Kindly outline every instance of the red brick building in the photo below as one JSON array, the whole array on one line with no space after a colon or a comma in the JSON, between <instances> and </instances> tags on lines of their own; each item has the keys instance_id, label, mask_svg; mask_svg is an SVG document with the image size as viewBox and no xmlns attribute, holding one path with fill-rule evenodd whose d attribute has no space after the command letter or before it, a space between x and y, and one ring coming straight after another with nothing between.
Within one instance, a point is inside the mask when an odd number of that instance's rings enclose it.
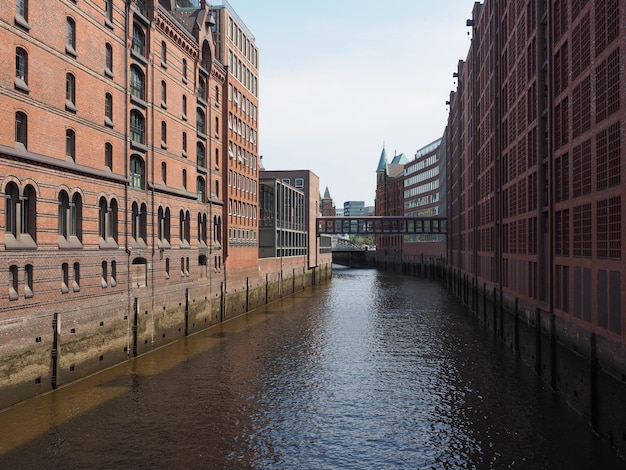
<instances>
[{"instance_id":1,"label":"red brick building","mask_svg":"<svg viewBox=\"0 0 626 470\"><path fill-rule=\"evenodd\" d=\"M0 15L4 24L0 37L5 64L16 62L15 72L8 64L0 73L0 107L4 125L0 130L0 187L5 201L0 210L0 283L6 287L0 297L0 374L5 397L26 396L75 379L218 321L220 299L226 278L223 267L225 223L224 204L233 188L222 183L233 160L223 149L231 140L244 139L225 128L231 106L228 91L235 90L228 66L216 58L215 35L216 18L203 1L179 7L180 2L110 0L99 2L1 1ZM257 106L238 94L239 114L245 114L247 122L256 122ZM257 185L252 181L237 186L239 200L252 200ZM245 213L237 212L242 225L254 225L254 206ZM250 153L247 166L237 161L245 174L254 172L255 157ZM246 149L256 146L256 132L245 131Z\"/></svg>"},{"instance_id":2,"label":"red brick building","mask_svg":"<svg viewBox=\"0 0 626 470\"><path fill-rule=\"evenodd\" d=\"M377 179L375 205L375 216L404 216L404 165L409 161L404 154L395 155L390 163L387 158L386 149L383 147L377 168ZM401 264L403 239L402 235L376 235L376 260L382 262Z\"/></svg>"},{"instance_id":3,"label":"red brick building","mask_svg":"<svg viewBox=\"0 0 626 470\"><path fill-rule=\"evenodd\" d=\"M487 2L476 3L468 24L472 41L466 60L457 65L458 88L451 94L447 136L448 216L448 259L455 277L468 284L475 295L464 294L476 307L482 291L515 313L515 321L535 328L550 337L541 345L541 340L532 348L521 347L524 329L517 323L514 329L493 316L494 327L529 363L536 363L536 372L549 376L553 387L561 391L574 406L590 417L593 425L607 432L620 432L610 424L612 412L602 414L601 391L599 370L622 381L626 370L626 309L622 293L626 287L626 270L623 259L624 234L621 202L626 193L621 174L624 169L624 121L626 117L624 82L624 45L626 38L626 6L620 0ZM575 377L558 351L561 346L592 363L590 376Z\"/></svg>"}]
</instances>

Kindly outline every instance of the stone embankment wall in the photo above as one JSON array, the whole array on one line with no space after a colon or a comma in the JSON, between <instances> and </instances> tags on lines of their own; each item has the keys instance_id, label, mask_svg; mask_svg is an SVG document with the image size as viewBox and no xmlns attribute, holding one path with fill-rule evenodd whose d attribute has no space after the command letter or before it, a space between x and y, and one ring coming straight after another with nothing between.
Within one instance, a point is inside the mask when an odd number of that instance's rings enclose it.
<instances>
[{"instance_id":1,"label":"stone embankment wall","mask_svg":"<svg viewBox=\"0 0 626 470\"><path fill-rule=\"evenodd\" d=\"M596 433L608 440L619 454L626 457L626 376L626 348L606 335L602 335L574 322L550 312L526 305L519 299L506 294L500 287L480 284L473 278L448 267L444 260L425 259L420 261L402 263L402 272L408 275L422 276L440 280L462 301L472 315L492 331L495 338L501 341L524 363L533 369L540 379L585 419Z\"/></svg>"},{"instance_id":2,"label":"stone embankment wall","mask_svg":"<svg viewBox=\"0 0 626 470\"><path fill-rule=\"evenodd\" d=\"M77 380L232 318L296 292L330 280L332 276L332 265L329 255L320 266L309 268L300 259L261 260L254 276L243 277L217 287L208 285L175 285L170 288L161 286L151 295L139 295L140 290L121 289L119 295L106 297L106 302L97 296L77 307L56 311L42 306L40 315L16 316L0 323L0 409Z\"/></svg>"}]
</instances>

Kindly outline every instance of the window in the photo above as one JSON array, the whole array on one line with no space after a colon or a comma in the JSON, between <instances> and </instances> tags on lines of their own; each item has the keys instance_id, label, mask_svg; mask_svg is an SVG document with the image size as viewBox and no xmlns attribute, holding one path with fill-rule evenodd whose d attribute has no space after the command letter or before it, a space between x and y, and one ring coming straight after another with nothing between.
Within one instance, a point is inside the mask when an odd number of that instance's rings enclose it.
<instances>
[{"instance_id":1,"label":"window","mask_svg":"<svg viewBox=\"0 0 626 470\"><path fill-rule=\"evenodd\" d=\"M25 266L24 279L24 294L25 298L33 298L33 265L28 264Z\"/></svg>"},{"instance_id":2,"label":"window","mask_svg":"<svg viewBox=\"0 0 626 470\"><path fill-rule=\"evenodd\" d=\"M19 47L16 50L16 72L15 87L21 90L26 92L30 91L27 85L28 81L28 54L23 48Z\"/></svg>"},{"instance_id":3,"label":"window","mask_svg":"<svg viewBox=\"0 0 626 470\"><path fill-rule=\"evenodd\" d=\"M187 189L187 173L186 169L183 169L182 172L182 184L184 189Z\"/></svg>"},{"instance_id":4,"label":"window","mask_svg":"<svg viewBox=\"0 0 626 470\"><path fill-rule=\"evenodd\" d=\"M304 188L304 179L302 178L295 178L295 187L300 189Z\"/></svg>"},{"instance_id":5,"label":"window","mask_svg":"<svg viewBox=\"0 0 626 470\"><path fill-rule=\"evenodd\" d=\"M182 60L182 72L183 82L186 82L187 80L187 61L184 57Z\"/></svg>"},{"instance_id":6,"label":"window","mask_svg":"<svg viewBox=\"0 0 626 470\"><path fill-rule=\"evenodd\" d=\"M187 99L186 95L183 95L182 98L182 117L185 121L187 118Z\"/></svg>"},{"instance_id":7,"label":"window","mask_svg":"<svg viewBox=\"0 0 626 470\"><path fill-rule=\"evenodd\" d=\"M18 295L18 269L17 265L11 265L9 269L9 300L17 300L19 296Z\"/></svg>"},{"instance_id":8,"label":"window","mask_svg":"<svg viewBox=\"0 0 626 470\"><path fill-rule=\"evenodd\" d=\"M143 145L145 142L145 123L143 115L137 110L131 110L130 121L130 127L131 141Z\"/></svg>"},{"instance_id":9,"label":"window","mask_svg":"<svg viewBox=\"0 0 626 470\"><path fill-rule=\"evenodd\" d=\"M36 194L34 188L30 185L26 186L21 198L18 186L13 182L9 182L5 189L5 242L7 248L12 248L26 247L35 248L36 234Z\"/></svg>"},{"instance_id":10,"label":"window","mask_svg":"<svg viewBox=\"0 0 626 470\"><path fill-rule=\"evenodd\" d=\"M21 19L21 22L25 23L24 27L25 26L27 25L28 17L28 0L16 0L16 20L20 21Z\"/></svg>"},{"instance_id":11,"label":"window","mask_svg":"<svg viewBox=\"0 0 626 470\"><path fill-rule=\"evenodd\" d=\"M142 159L136 155L131 156L130 181L130 186L134 188L140 189L144 189L144 163Z\"/></svg>"},{"instance_id":12,"label":"window","mask_svg":"<svg viewBox=\"0 0 626 470\"><path fill-rule=\"evenodd\" d=\"M27 117L25 113L21 112L16 112L15 117L15 142L22 145L26 148L27 146Z\"/></svg>"},{"instance_id":13,"label":"window","mask_svg":"<svg viewBox=\"0 0 626 470\"><path fill-rule=\"evenodd\" d=\"M76 110L76 102L75 77L70 73L66 73L66 109L75 112Z\"/></svg>"},{"instance_id":14,"label":"window","mask_svg":"<svg viewBox=\"0 0 626 470\"><path fill-rule=\"evenodd\" d=\"M215 182L215 194L218 198L219 196L219 182L217 179Z\"/></svg>"},{"instance_id":15,"label":"window","mask_svg":"<svg viewBox=\"0 0 626 470\"><path fill-rule=\"evenodd\" d=\"M179 231L180 241L182 246L189 246L190 236L189 237L190 227L190 215L188 211L185 212L181 209L179 216Z\"/></svg>"},{"instance_id":16,"label":"window","mask_svg":"<svg viewBox=\"0 0 626 470\"><path fill-rule=\"evenodd\" d=\"M161 123L161 147L163 148L167 148L167 124L164 120Z\"/></svg>"},{"instance_id":17,"label":"window","mask_svg":"<svg viewBox=\"0 0 626 470\"><path fill-rule=\"evenodd\" d=\"M147 218L147 210L144 202L141 206L141 211L139 205L135 202L133 202L132 207L132 238L137 242L141 242L145 243L147 226L146 224Z\"/></svg>"},{"instance_id":18,"label":"window","mask_svg":"<svg viewBox=\"0 0 626 470\"><path fill-rule=\"evenodd\" d=\"M215 164L217 170L219 167L219 149L215 149Z\"/></svg>"},{"instance_id":19,"label":"window","mask_svg":"<svg viewBox=\"0 0 626 470\"><path fill-rule=\"evenodd\" d=\"M73 288L74 292L76 292L80 291L80 265L77 261L73 265L74 274L73 283Z\"/></svg>"},{"instance_id":20,"label":"window","mask_svg":"<svg viewBox=\"0 0 626 470\"><path fill-rule=\"evenodd\" d=\"M62 278L61 289L62 293L66 293L69 292L69 267L68 263L63 263L62 266Z\"/></svg>"},{"instance_id":21,"label":"window","mask_svg":"<svg viewBox=\"0 0 626 470\"><path fill-rule=\"evenodd\" d=\"M67 191L60 191L58 199L58 226L59 244L67 248L67 242L75 247L80 246L80 240L82 237L82 199L79 193L75 193L72 198L71 203ZM71 238L73 238L74 244L72 244Z\"/></svg>"},{"instance_id":22,"label":"window","mask_svg":"<svg viewBox=\"0 0 626 470\"><path fill-rule=\"evenodd\" d=\"M200 76L198 83L198 92L197 96L202 102L206 101L206 82L204 78Z\"/></svg>"},{"instance_id":23,"label":"window","mask_svg":"<svg viewBox=\"0 0 626 470\"><path fill-rule=\"evenodd\" d=\"M145 82L144 75L140 68L136 65L132 65L130 73L130 87L131 97L136 98L140 100L145 100Z\"/></svg>"},{"instance_id":24,"label":"window","mask_svg":"<svg viewBox=\"0 0 626 470\"><path fill-rule=\"evenodd\" d=\"M111 94L106 92L105 97L105 125L110 126L108 127L113 127L113 98Z\"/></svg>"},{"instance_id":25,"label":"window","mask_svg":"<svg viewBox=\"0 0 626 470\"><path fill-rule=\"evenodd\" d=\"M198 142L197 145L197 166L200 167L204 167L206 166L205 155L205 149L204 145L200 142Z\"/></svg>"},{"instance_id":26,"label":"window","mask_svg":"<svg viewBox=\"0 0 626 470\"><path fill-rule=\"evenodd\" d=\"M117 276L116 261L114 260L112 261L111 262L111 274L110 283L111 287L115 287L117 284Z\"/></svg>"},{"instance_id":27,"label":"window","mask_svg":"<svg viewBox=\"0 0 626 470\"><path fill-rule=\"evenodd\" d=\"M66 157L74 161L76 157L76 151L75 144L76 146L75 137L75 132L70 129L66 129Z\"/></svg>"},{"instance_id":28,"label":"window","mask_svg":"<svg viewBox=\"0 0 626 470\"><path fill-rule=\"evenodd\" d=\"M72 18L68 17L66 19L66 52L71 55L75 56L77 55L76 50L76 27L75 22Z\"/></svg>"},{"instance_id":29,"label":"window","mask_svg":"<svg viewBox=\"0 0 626 470\"><path fill-rule=\"evenodd\" d=\"M170 259L168 258L166 258L165 263L165 278L168 279L170 278Z\"/></svg>"},{"instance_id":30,"label":"window","mask_svg":"<svg viewBox=\"0 0 626 470\"><path fill-rule=\"evenodd\" d=\"M206 194L205 185L205 181L201 176L197 177L197 200L200 204L205 202L205 192Z\"/></svg>"},{"instance_id":31,"label":"window","mask_svg":"<svg viewBox=\"0 0 626 470\"><path fill-rule=\"evenodd\" d=\"M204 40L202 47L201 56L201 62L200 64L203 69L208 72L211 69L212 61L211 53L210 48L208 41Z\"/></svg>"},{"instance_id":32,"label":"window","mask_svg":"<svg viewBox=\"0 0 626 470\"><path fill-rule=\"evenodd\" d=\"M186 132L183 132L182 135L182 153L183 157L187 158L187 136Z\"/></svg>"},{"instance_id":33,"label":"window","mask_svg":"<svg viewBox=\"0 0 626 470\"><path fill-rule=\"evenodd\" d=\"M106 288L108 285L107 279L108 277L108 265L107 261L102 261L101 266L101 284L102 288Z\"/></svg>"},{"instance_id":34,"label":"window","mask_svg":"<svg viewBox=\"0 0 626 470\"><path fill-rule=\"evenodd\" d=\"M163 184L167 185L167 166L166 162L162 162L161 165L161 175Z\"/></svg>"},{"instance_id":35,"label":"window","mask_svg":"<svg viewBox=\"0 0 626 470\"><path fill-rule=\"evenodd\" d=\"M206 131L205 130L206 127L205 122L205 115L203 110L197 107L197 111L196 126L198 134L205 135Z\"/></svg>"},{"instance_id":36,"label":"window","mask_svg":"<svg viewBox=\"0 0 626 470\"><path fill-rule=\"evenodd\" d=\"M161 81L161 105L163 108L167 108L167 85L165 81Z\"/></svg>"},{"instance_id":37,"label":"window","mask_svg":"<svg viewBox=\"0 0 626 470\"><path fill-rule=\"evenodd\" d=\"M219 135L219 119L217 116L215 119L215 136L218 137Z\"/></svg>"},{"instance_id":38,"label":"window","mask_svg":"<svg viewBox=\"0 0 626 470\"><path fill-rule=\"evenodd\" d=\"M205 244L206 246L207 238L207 218L206 214L200 213L198 213L198 240L201 244Z\"/></svg>"},{"instance_id":39,"label":"window","mask_svg":"<svg viewBox=\"0 0 626 470\"><path fill-rule=\"evenodd\" d=\"M107 142L106 144L105 142L105 168L112 170L113 156L113 149L112 144Z\"/></svg>"},{"instance_id":40,"label":"window","mask_svg":"<svg viewBox=\"0 0 626 470\"><path fill-rule=\"evenodd\" d=\"M113 1L111 0L105 0L105 21L107 25L112 26L113 16Z\"/></svg>"},{"instance_id":41,"label":"window","mask_svg":"<svg viewBox=\"0 0 626 470\"><path fill-rule=\"evenodd\" d=\"M113 75L113 51L111 43L107 43L106 46L105 67L105 74L112 78Z\"/></svg>"},{"instance_id":42,"label":"window","mask_svg":"<svg viewBox=\"0 0 626 470\"><path fill-rule=\"evenodd\" d=\"M117 199L112 199L109 205L105 197L101 197L99 201L99 240L101 248L117 248Z\"/></svg>"},{"instance_id":43,"label":"window","mask_svg":"<svg viewBox=\"0 0 626 470\"><path fill-rule=\"evenodd\" d=\"M159 207L158 212L158 238L161 243L168 247L169 247L170 237L170 208L163 209L162 207Z\"/></svg>"},{"instance_id":44,"label":"window","mask_svg":"<svg viewBox=\"0 0 626 470\"><path fill-rule=\"evenodd\" d=\"M162 41L161 46L161 64L166 67L167 67L167 46L165 42L166 41Z\"/></svg>"},{"instance_id":45,"label":"window","mask_svg":"<svg viewBox=\"0 0 626 470\"><path fill-rule=\"evenodd\" d=\"M145 55L145 34L141 26L135 23L133 26L133 34L132 47L132 51L142 57L146 56Z\"/></svg>"}]
</instances>

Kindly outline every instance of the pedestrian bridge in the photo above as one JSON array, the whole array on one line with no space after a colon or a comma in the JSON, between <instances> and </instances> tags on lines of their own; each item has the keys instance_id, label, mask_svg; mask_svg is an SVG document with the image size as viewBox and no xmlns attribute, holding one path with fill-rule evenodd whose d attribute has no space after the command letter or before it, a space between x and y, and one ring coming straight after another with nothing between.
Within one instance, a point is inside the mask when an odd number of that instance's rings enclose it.
<instances>
[{"instance_id":1,"label":"pedestrian bridge","mask_svg":"<svg viewBox=\"0 0 626 470\"><path fill-rule=\"evenodd\" d=\"M447 234L447 218L443 217L437 217L387 216L383 217L377 216L345 217L326 217L317 217L317 235L328 234L376 235L377 234L391 235L432 234Z\"/></svg>"}]
</instances>

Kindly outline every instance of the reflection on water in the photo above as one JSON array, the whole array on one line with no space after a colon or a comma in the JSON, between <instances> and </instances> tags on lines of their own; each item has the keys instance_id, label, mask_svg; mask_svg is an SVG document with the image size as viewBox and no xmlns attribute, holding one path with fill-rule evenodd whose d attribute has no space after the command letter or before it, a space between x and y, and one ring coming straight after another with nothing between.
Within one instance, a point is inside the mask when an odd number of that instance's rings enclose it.
<instances>
[{"instance_id":1,"label":"reflection on water","mask_svg":"<svg viewBox=\"0 0 626 470\"><path fill-rule=\"evenodd\" d=\"M422 279L408 278L366 270L335 270L332 283L296 295L107 371L0 413L0 468L303 468L619 468L625 464L613 456L607 444L595 438L586 425L543 387L533 375L517 361L438 284Z\"/></svg>"}]
</instances>

